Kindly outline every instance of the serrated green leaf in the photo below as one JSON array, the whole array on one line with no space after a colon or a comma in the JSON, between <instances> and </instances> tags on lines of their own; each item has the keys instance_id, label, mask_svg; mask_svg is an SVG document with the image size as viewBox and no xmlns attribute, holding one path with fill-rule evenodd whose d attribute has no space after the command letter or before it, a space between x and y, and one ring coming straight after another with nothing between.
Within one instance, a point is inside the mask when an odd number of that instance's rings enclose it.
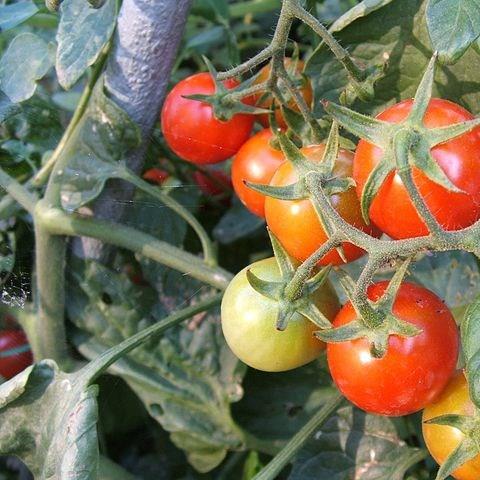
<instances>
[{"instance_id":1,"label":"serrated green leaf","mask_svg":"<svg viewBox=\"0 0 480 480\"><path fill-rule=\"evenodd\" d=\"M433 52L426 24L426 0L403 0L388 2L382 7L355 21L337 33L336 38L360 64L379 64L388 56L388 67L385 76L377 82L375 98L368 104L361 103L355 104L355 109L365 113L373 113L403 99L413 97ZM433 95L451 99L476 112L480 103L480 84L476 70L480 56L471 48L455 65L438 69ZM347 85L348 79L343 69L325 47L310 58L306 74L311 75L316 98L337 101L340 93ZM318 104L317 112L321 114L321 108Z\"/></svg>"},{"instance_id":2,"label":"serrated green leaf","mask_svg":"<svg viewBox=\"0 0 480 480\"><path fill-rule=\"evenodd\" d=\"M218 317L216 313L198 317L189 327L181 326L169 330L162 339L144 344L116 363L110 371L124 379L144 403L151 416L170 432L172 441L185 451L190 463L200 471L208 471L217 466L224 458L228 450L240 447L243 440L230 416L230 403L239 399L242 394L240 383L244 370L228 348L223 338ZM209 293L209 289L196 282L165 268L161 272L146 263L142 262L145 279L156 285L157 293L153 288L132 286L125 274L118 274L96 263L91 263L82 268L71 269L72 273L67 304L69 316L76 325L91 336L76 337L79 349L88 358L95 358L106 349L151 324L177 307Z\"/></svg>"},{"instance_id":3,"label":"serrated green leaf","mask_svg":"<svg viewBox=\"0 0 480 480\"><path fill-rule=\"evenodd\" d=\"M21 33L12 40L4 54L0 60L0 90L9 98L12 103L17 103L28 99L34 94L37 84L36 82L44 76L53 64L54 52L54 48L53 44L48 44L41 38L31 33Z\"/></svg>"},{"instance_id":4,"label":"serrated green leaf","mask_svg":"<svg viewBox=\"0 0 480 480\"><path fill-rule=\"evenodd\" d=\"M38 9L36 5L31 0L27 0L12 4L0 6L0 32L13 28L22 23L29 18L37 13Z\"/></svg>"},{"instance_id":5,"label":"serrated green leaf","mask_svg":"<svg viewBox=\"0 0 480 480\"><path fill-rule=\"evenodd\" d=\"M480 6L476 0L429 0L427 8L427 23L431 40L434 50L438 51L440 60L445 63L453 63L459 59L473 42L480 36Z\"/></svg>"},{"instance_id":6,"label":"serrated green leaf","mask_svg":"<svg viewBox=\"0 0 480 480\"><path fill-rule=\"evenodd\" d=\"M61 372L53 361L45 360L28 368L8 382L0 385L0 452L4 454L15 455L22 459L38 480L68 480L73 474L80 480L93 480L97 478L99 457L96 426L97 418L97 407L96 398L98 391L97 385L88 385L81 373L69 374ZM48 419L48 428L45 427L45 419Z\"/></svg>"},{"instance_id":7,"label":"serrated green leaf","mask_svg":"<svg viewBox=\"0 0 480 480\"><path fill-rule=\"evenodd\" d=\"M119 176L123 170L120 161L129 149L136 147L140 141L140 135L138 127L132 122L126 113L104 94L101 78L95 88L93 96L86 111L62 153L69 158L66 168L60 172L55 181L62 183L61 196L63 209L70 211L75 210L96 198L101 192L105 183L109 178Z\"/></svg>"},{"instance_id":8,"label":"serrated green leaf","mask_svg":"<svg viewBox=\"0 0 480 480\"><path fill-rule=\"evenodd\" d=\"M327 478L331 480L343 480L349 478L356 478L364 480L403 480L406 470L414 463L420 460L421 451L417 449L408 447L400 438L391 419L385 417L370 415L352 407L347 407L338 411L336 416L330 419L312 438L300 452L294 462L289 480L316 480L320 478Z\"/></svg>"},{"instance_id":9,"label":"serrated green leaf","mask_svg":"<svg viewBox=\"0 0 480 480\"><path fill-rule=\"evenodd\" d=\"M56 37L58 45L56 63L56 70L60 84L67 90L80 78L87 68L95 62L114 31L116 20L116 0L107 0L101 8L94 9L84 0L64 0L60 6L61 18Z\"/></svg>"}]
</instances>

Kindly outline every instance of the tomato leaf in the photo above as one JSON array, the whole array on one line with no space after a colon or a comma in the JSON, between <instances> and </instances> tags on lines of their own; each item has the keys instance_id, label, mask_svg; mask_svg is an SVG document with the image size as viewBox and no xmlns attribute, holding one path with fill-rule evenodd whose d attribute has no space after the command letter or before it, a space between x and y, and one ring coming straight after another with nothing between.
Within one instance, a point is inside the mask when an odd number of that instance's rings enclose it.
<instances>
[{"instance_id":1,"label":"tomato leaf","mask_svg":"<svg viewBox=\"0 0 480 480\"><path fill-rule=\"evenodd\" d=\"M121 376L141 399L151 416L170 433L172 441L185 452L190 463L199 471L209 471L220 464L229 450L239 448L244 440L230 415L230 404L239 400L243 392L240 384L245 368L229 350L223 337L217 311L193 319L189 327L181 326L169 330L162 339L144 344L117 362L111 369L111 373ZM175 271L139 256L144 278L152 287L133 286L126 276L95 263L90 263L78 268L70 268L72 275L69 285L67 306L70 319L85 333L75 337L80 350L87 358L94 358L106 349L179 307L192 302L192 298L199 298L210 293L211 289ZM182 245L187 229L184 221L173 212L165 208L154 199L138 193L131 209L126 211L127 223L175 245ZM199 200L198 189L176 188L175 200L194 209Z\"/></svg>"},{"instance_id":2,"label":"tomato leaf","mask_svg":"<svg viewBox=\"0 0 480 480\"><path fill-rule=\"evenodd\" d=\"M40 37L31 33L21 33L12 40L4 54L0 60L0 90L9 98L12 103L17 103L28 99L34 94L37 84L36 82L44 76L53 64L55 47L52 43L48 44Z\"/></svg>"},{"instance_id":3,"label":"tomato leaf","mask_svg":"<svg viewBox=\"0 0 480 480\"><path fill-rule=\"evenodd\" d=\"M424 452L418 449L408 447L399 437L393 421L386 417L370 415L352 407L347 407L338 411L336 416L331 418L312 438L299 453L293 465L289 480L312 480L320 478L340 479L349 478L360 478L364 480L402 480L407 470L424 457Z\"/></svg>"},{"instance_id":4,"label":"tomato leaf","mask_svg":"<svg viewBox=\"0 0 480 480\"><path fill-rule=\"evenodd\" d=\"M463 320L461 324L461 333L462 345L466 366L465 371L469 387L470 397L473 403L480 409L480 298L477 298L467 309Z\"/></svg>"},{"instance_id":5,"label":"tomato leaf","mask_svg":"<svg viewBox=\"0 0 480 480\"><path fill-rule=\"evenodd\" d=\"M455 63L465 52L469 47L480 35L480 5L474 0L429 0L427 8L427 23L432 44L435 50L438 51L440 60L445 63Z\"/></svg>"},{"instance_id":6,"label":"tomato leaf","mask_svg":"<svg viewBox=\"0 0 480 480\"><path fill-rule=\"evenodd\" d=\"M341 24L336 37L358 62L370 65L381 63L388 55L388 66L385 76L376 83L375 98L369 103L356 102L355 109L367 113L373 113L386 106L407 98L413 97L433 52L426 23L426 10L427 0L403 0L387 2L383 6L363 17L357 19L341 30ZM480 103L480 87L476 70L480 57L473 49L469 49L455 65L438 69L434 89L434 96L456 100L475 113ZM348 83L348 78L342 67L324 46L312 56L307 66L307 74L311 75L316 99L327 99L337 101L340 93ZM321 106L318 102L318 113L321 113Z\"/></svg>"},{"instance_id":7,"label":"tomato leaf","mask_svg":"<svg viewBox=\"0 0 480 480\"><path fill-rule=\"evenodd\" d=\"M103 83L101 79L97 84L92 98L86 111L65 148L63 154L69 158L67 166L55 180L62 183L61 193L62 205L65 210L72 211L95 199L101 192L105 183L109 178L118 176L124 167L120 162L127 151L139 145L140 139L139 129L131 120L127 114L103 93Z\"/></svg>"},{"instance_id":8,"label":"tomato leaf","mask_svg":"<svg viewBox=\"0 0 480 480\"><path fill-rule=\"evenodd\" d=\"M62 87L69 89L80 78L87 68L95 62L114 31L116 20L116 0L107 0L101 8L94 9L84 0L64 0L60 5L61 18L56 38L58 45L56 64L56 69L59 81Z\"/></svg>"},{"instance_id":9,"label":"tomato leaf","mask_svg":"<svg viewBox=\"0 0 480 480\"><path fill-rule=\"evenodd\" d=\"M4 454L15 455L22 459L37 478L48 480L69 478L74 471L78 480L89 480L97 477L99 456L96 427L97 417L97 405L96 400L98 389L96 385L89 385L82 373L68 374L61 372L53 361L45 360L28 368L8 382L0 385L0 452ZM49 428L45 430L44 419L48 419Z\"/></svg>"},{"instance_id":10,"label":"tomato leaf","mask_svg":"<svg viewBox=\"0 0 480 480\"><path fill-rule=\"evenodd\" d=\"M36 5L31 0L27 0L7 5L0 5L0 32L3 32L12 28L13 28L22 23L37 13L38 9Z\"/></svg>"}]
</instances>

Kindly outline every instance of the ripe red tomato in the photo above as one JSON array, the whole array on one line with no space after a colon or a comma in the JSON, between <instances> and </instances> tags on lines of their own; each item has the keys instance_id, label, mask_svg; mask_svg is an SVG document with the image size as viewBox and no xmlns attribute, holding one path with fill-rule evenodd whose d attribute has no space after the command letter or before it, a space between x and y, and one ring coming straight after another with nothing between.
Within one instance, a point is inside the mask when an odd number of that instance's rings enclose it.
<instances>
[{"instance_id":1,"label":"ripe red tomato","mask_svg":"<svg viewBox=\"0 0 480 480\"><path fill-rule=\"evenodd\" d=\"M463 372L459 370L435 402L427 406L423 413L423 422L436 417L452 414L455 415L474 416L475 408L469 397L468 386ZM430 453L433 457L440 465L444 463L447 458L464 438L464 434L459 430L449 426L423 423L422 429L425 442ZM455 471L452 475L456 480L478 480L480 477L480 455L477 455Z\"/></svg>"},{"instance_id":2,"label":"ripe red tomato","mask_svg":"<svg viewBox=\"0 0 480 480\"><path fill-rule=\"evenodd\" d=\"M208 164L220 162L234 155L249 136L254 122L254 115L237 114L227 121L221 121L215 118L211 105L198 101L184 98L184 96L199 94L211 95L215 93L215 85L210 73L200 73L191 76L178 83L169 93L164 103L161 115L161 124L163 133L169 147L182 159L199 164ZM239 83L234 80L227 80L224 85L228 88L233 88Z\"/></svg>"},{"instance_id":3,"label":"ripe red tomato","mask_svg":"<svg viewBox=\"0 0 480 480\"><path fill-rule=\"evenodd\" d=\"M313 101L313 89L310 80L304 77L303 77L299 86L300 93L309 107L310 107ZM252 96L257 106L266 109L271 109L273 104L273 99L271 95L257 94L259 95ZM258 84L263 83L268 80L271 70L271 65L269 64L260 70L259 74L255 80L254 84ZM277 107L275 117L279 127L286 128L287 126L280 109L277 104ZM293 110L299 112L298 106L294 99L287 93L287 106ZM257 115L257 119L266 129L269 125L269 118L268 114ZM304 62L298 59L295 70L297 78L301 78L300 75L304 69ZM285 58L284 64L286 69L292 75L290 71L292 68L292 58Z\"/></svg>"},{"instance_id":4,"label":"ripe red tomato","mask_svg":"<svg viewBox=\"0 0 480 480\"><path fill-rule=\"evenodd\" d=\"M269 184L277 168L285 161L285 157L282 152L271 147L270 144L273 135L270 129L264 129L253 136L241 147L234 159L232 165L232 179L234 190L241 201L251 212L260 217L265 217L265 196L247 187L244 183L244 181L261 184Z\"/></svg>"},{"instance_id":5,"label":"ripe red tomato","mask_svg":"<svg viewBox=\"0 0 480 480\"><path fill-rule=\"evenodd\" d=\"M328 239L310 200L286 201L267 197L265 204L265 211L267 224L273 233L280 241L289 254L300 261L304 261L313 253ZM349 223L371 235L379 236L380 232L372 225L366 225L362 217L359 203L354 187L340 194L331 196L332 204L339 214ZM277 170L271 181L271 185L280 186L288 185L297 181L297 176L291 163L285 162ZM341 149L335 166L334 173L343 177L351 176L353 155L350 151ZM326 145L317 145L301 148L302 153L310 160L314 162L321 161ZM344 243L343 246L345 255L348 261L353 261L365 253L361 248L349 243ZM337 265L344 263L335 249L322 258L320 264L325 265L330 264Z\"/></svg>"},{"instance_id":6,"label":"ripe red tomato","mask_svg":"<svg viewBox=\"0 0 480 480\"><path fill-rule=\"evenodd\" d=\"M143 174L143 178L148 181L154 183L161 185L169 176L168 172L159 168L152 168L148 170Z\"/></svg>"},{"instance_id":7,"label":"ripe red tomato","mask_svg":"<svg viewBox=\"0 0 480 480\"><path fill-rule=\"evenodd\" d=\"M4 379L8 379L12 378L33 363L33 359L30 347L28 341L24 332L20 330L4 330L0 332L0 374Z\"/></svg>"},{"instance_id":8,"label":"ripe red tomato","mask_svg":"<svg viewBox=\"0 0 480 480\"><path fill-rule=\"evenodd\" d=\"M478 166L478 153L480 149L480 127L457 138L436 146L431 151L433 156L455 186L467 193L454 193L433 182L417 168L413 168L414 181L427 205L439 223L447 230L456 230L467 227L480 218L480 170ZM416 237L428 234L428 229L420 218L399 176L392 172L384 182L372 203L370 209L370 216L380 229L395 239ZM424 120L425 127L432 128L445 126L473 119L473 115L458 105L442 99L431 99ZM361 139L356 150L353 170L354 178L357 184L357 192L360 196L369 175L382 157L382 149ZM383 111L377 118L392 123L399 123L407 117L412 107L413 100L405 100Z\"/></svg>"},{"instance_id":9,"label":"ripe red tomato","mask_svg":"<svg viewBox=\"0 0 480 480\"><path fill-rule=\"evenodd\" d=\"M213 170L209 170L209 173L219 181L222 185L216 182L211 178L207 175L202 172L197 170L193 174L193 178L196 183L199 187L203 194L208 197L213 197L225 194L228 188L231 187L231 181L229 177L222 171ZM224 188L221 186L224 185Z\"/></svg>"},{"instance_id":10,"label":"ripe red tomato","mask_svg":"<svg viewBox=\"0 0 480 480\"><path fill-rule=\"evenodd\" d=\"M398 416L413 413L423 408L437 397L450 379L455 369L458 352L458 331L454 318L442 300L429 290L411 283L403 283L398 292L392 311L399 318L422 329L422 333L414 337L406 338L393 335L389 337L387 354L382 358L374 358L370 352L370 343L365 338L339 343L328 343L327 348L327 357L331 374L337 386L347 399L365 411L381 415ZM334 327L345 325L356 319L356 313L350 302L341 309L333 323ZM371 286L368 291L369 298L373 300L380 299L389 282L380 282Z\"/></svg>"},{"instance_id":11,"label":"ripe red tomato","mask_svg":"<svg viewBox=\"0 0 480 480\"><path fill-rule=\"evenodd\" d=\"M276 330L276 323L279 306L277 302L262 295L253 289L248 281L246 273L248 269L261 279L268 281L281 281L280 272L275 258L269 258L256 262L239 272L230 283L225 292L221 308L222 329L227 343L235 355L248 365L259 370L272 372L285 371L302 366L316 359L326 346L312 334L319 328L302 315L295 313L284 331ZM327 281L314 294L315 304L327 318L333 319L339 308L337 295Z\"/></svg>"}]
</instances>

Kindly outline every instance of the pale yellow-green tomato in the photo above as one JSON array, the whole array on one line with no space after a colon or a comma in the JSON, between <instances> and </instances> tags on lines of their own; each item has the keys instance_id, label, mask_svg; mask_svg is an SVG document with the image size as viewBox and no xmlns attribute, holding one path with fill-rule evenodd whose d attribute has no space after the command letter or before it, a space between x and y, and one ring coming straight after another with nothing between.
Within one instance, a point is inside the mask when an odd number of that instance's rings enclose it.
<instances>
[{"instance_id":1,"label":"pale yellow-green tomato","mask_svg":"<svg viewBox=\"0 0 480 480\"><path fill-rule=\"evenodd\" d=\"M271 281L281 281L280 272L275 258L269 258L254 263L238 273L227 287L223 298L221 312L223 333L228 344L235 355L246 364L259 370L274 372L290 370L306 364L317 358L325 347L324 343L314 337L313 333L319 330L317 326L300 314L295 313L284 331L277 331L276 326L279 304L254 290L249 284L246 273L249 268L260 279ZM339 309L339 303L335 292L329 283L325 282L314 294L315 304L329 320L333 320Z\"/></svg>"}]
</instances>

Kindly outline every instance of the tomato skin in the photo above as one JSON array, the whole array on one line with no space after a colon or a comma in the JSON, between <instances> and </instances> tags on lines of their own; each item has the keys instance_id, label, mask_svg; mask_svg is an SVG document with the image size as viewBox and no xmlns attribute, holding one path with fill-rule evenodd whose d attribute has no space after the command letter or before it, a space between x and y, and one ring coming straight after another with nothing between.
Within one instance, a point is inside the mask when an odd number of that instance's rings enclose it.
<instances>
[{"instance_id":1,"label":"tomato skin","mask_svg":"<svg viewBox=\"0 0 480 480\"><path fill-rule=\"evenodd\" d=\"M202 172L197 170L193 174L193 178L195 182L199 187L203 194L208 197L213 197L221 195L226 193L226 189L222 187L214 181L207 175ZM224 172L215 170L209 170L209 173L220 181L226 188L231 186L231 180Z\"/></svg>"},{"instance_id":2,"label":"tomato skin","mask_svg":"<svg viewBox=\"0 0 480 480\"><path fill-rule=\"evenodd\" d=\"M300 93L306 102L307 106L311 107L313 100L313 89L310 80L306 78L304 78L300 87ZM273 104L273 97L270 95L266 96L262 99L263 94L253 96L256 105L261 108L271 109ZM271 65L269 64L261 69L254 83L255 84L263 83L268 80L271 70ZM275 113L275 118L280 128L287 128L287 125L279 107L277 106ZM268 114L257 115L257 119L266 129L270 124ZM294 111L299 112L299 108L294 99L290 98L287 102L287 106ZM304 61L298 60L295 73L300 74L304 71ZM290 73L292 59L287 57L284 63L286 68Z\"/></svg>"},{"instance_id":3,"label":"tomato skin","mask_svg":"<svg viewBox=\"0 0 480 480\"><path fill-rule=\"evenodd\" d=\"M392 416L407 415L423 408L440 394L454 372L458 355L459 341L458 329L451 313L444 303L432 292L420 286L410 283L402 283L392 309L397 317L422 329L422 333L414 337L404 338L393 335L389 338L387 353L381 359L371 356L369 343L365 338L339 343L328 343L327 348L327 358L331 374L337 386L347 399L363 410L371 413ZM356 319L356 314L350 302L341 309L333 323L335 328L349 323ZM379 300L389 283L384 280L369 287L367 296L373 300Z\"/></svg>"},{"instance_id":4,"label":"tomato skin","mask_svg":"<svg viewBox=\"0 0 480 480\"><path fill-rule=\"evenodd\" d=\"M269 145L273 135L270 129L264 129L253 136L241 147L234 159L232 165L232 181L235 192L241 201L251 212L260 217L265 218L265 196L247 187L244 183L245 180L253 183L262 184L269 184L277 168L286 160L283 152L275 149Z\"/></svg>"},{"instance_id":5,"label":"tomato skin","mask_svg":"<svg viewBox=\"0 0 480 480\"><path fill-rule=\"evenodd\" d=\"M265 214L267 223L272 232L280 241L289 254L299 261L304 261L328 239L310 200L288 201L268 197L265 202ZM378 237L380 233L373 224L367 226L362 217L359 202L353 187L346 191L331 197L332 204L337 212L349 223L369 234ZM298 178L291 163L286 161L277 170L270 184L277 186L284 186L294 183ZM353 155L350 151L341 149L333 172L342 177L351 176ZM302 148L301 152L310 160L314 162L320 162L326 146L322 144ZM344 251L347 261L353 261L365 253L361 248L349 243L343 243ZM339 265L344 263L337 251L333 250L326 254L320 261L320 265Z\"/></svg>"},{"instance_id":6,"label":"tomato skin","mask_svg":"<svg viewBox=\"0 0 480 480\"><path fill-rule=\"evenodd\" d=\"M173 152L186 161L198 164L208 164L220 162L234 155L250 135L254 121L254 116L245 114L237 114L227 121L221 121L215 118L211 105L182 97L194 94L212 95L215 91L215 84L209 73L198 73L179 82L170 92L167 96L162 109L161 118L161 127L167 143ZM228 88L232 88L239 84L234 80L229 80L224 83Z\"/></svg>"},{"instance_id":7,"label":"tomato skin","mask_svg":"<svg viewBox=\"0 0 480 480\"><path fill-rule=\"evenodd\" d=\"M431 152L452 183L467 193L456 193L449 191L430 180L418 168L413 168L414 181L427 205L439 223L447 230L456 230L467 227L480 218L480 170L478 166L478 152L480 148L480 127L446 143L434 147ZM428 235L428 229L420 218L400 178L393 171L386 179L371 204L370 217L384 232L394 239L402 239ZM446 100L432 98L423 121L427 128L440 127L473 119L475 117L460 106ZM382 149L361 139L355 153L353 175L357 185L357 192L360 196L370 173L380 160L382 155ZM385 110L376 118L393 123L398 123L406 118L412 107L413 100L405 100Z\"/></svg>"},{"instance_id":8,"label":"tomato skin","mask_svg":"<svg viewBox=\"0 0 480 480\"><path fill-rule=\"evenodd\" d=\"M165 180L169 177L169 173L159 168L152 168L145 171L142 178L150 182L155 183L159 185L162 185Z\"/></svg>"},{"instance_id":9,"label":"tomato skin","mask_svg":"<svg viewBox=\"0 0 480 480\"><path fill-rule=\"evenodd\" d=\"M33 357L25 333L21 330L2 330L0 333L0 374L4 379L8 379L12 378L33 363Z\"/></svg>"},{"instance_id":10,"label":"tomato skin","mask_svg":"<svg viewBox=\"0 0 480 480\"><path fill-rule=\"evenodd\" d=\"M221 306L222 328L226 341L235 355L248 365L259 370L274 372L290 370L306 364L317 358L326 346L312 335L319 328L300 314L295 314L284 331L276 330L278 307L275 301L271 300L257 292L250 286L246 274L248 268L261 279L279 282L281 278L275 258L269 258L254 263L237 274L226 289ZM330 284L326 283L315 294L315 303L329 319L333 319L339 308L338 299Z\"/></svg>"},{"instance_id":11,"label":"tomato skin","mask_svg":"<svg viewBox=\"0 0 480 480\"><path fill-rule=\"evenodd\" d=\"M436 417L449 414L455 414L469 416L474 415L474 406L470 399L468 389L468 384L462 371L458 371L434 403L427 406L423 412L423 422ZM453 451L464 437L463 433L458 429L448 426L422 423L422 429L425 442L430 453L433 457L440 465L444 463L446 459ZM456 480L478 480L480 477L480 455L477 455L455 471L452 475Z\"/></svg>"}]
</instances>

